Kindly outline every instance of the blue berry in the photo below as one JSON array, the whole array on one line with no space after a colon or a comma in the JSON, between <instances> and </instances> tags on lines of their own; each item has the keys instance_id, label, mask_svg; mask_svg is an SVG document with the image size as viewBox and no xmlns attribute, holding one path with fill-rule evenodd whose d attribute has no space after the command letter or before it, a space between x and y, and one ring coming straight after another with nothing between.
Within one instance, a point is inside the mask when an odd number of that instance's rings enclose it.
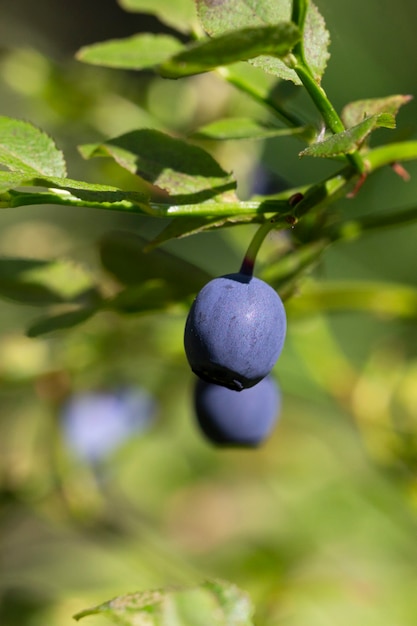
<instances>
[{"instance_id":1,"label":"blue berry","mask_svg":"<svg viewBox=\"0 0 417 626\"><path fill-rule=\"evenodd\" d=\"M255 385L271 371L282 350L286 331L286 316L284 307L278 294L265 282L257 278L241 273L235 273L216 278L205 285L195 299L188 316L185 327L184 342L186 355L193 372L203 379L236 390L241 390Z\"/></svg>"},{"instance_id":2,"label":"blue berry","mask_svg":"<svg viewBox=\"0 0 417 626\"><path fill-rule=\"evenodd\" d=\"M197 421L203 433L210 441L219 446L256 447L266 439L272 430L278 418L280 407L280 392L274 380L270 375L254 386L239 392L198 379L195 388L194 401Z\"/></svg>"}]
</instances>

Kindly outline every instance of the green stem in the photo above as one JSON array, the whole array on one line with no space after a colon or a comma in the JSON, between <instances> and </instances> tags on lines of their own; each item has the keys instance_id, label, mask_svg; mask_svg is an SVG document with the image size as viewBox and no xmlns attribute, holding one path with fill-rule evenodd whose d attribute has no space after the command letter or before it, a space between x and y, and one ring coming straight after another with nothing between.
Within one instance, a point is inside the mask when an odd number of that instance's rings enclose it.
<instances>
[{"instance_id":1,"label":"green stem","mask_svg":"<svg viewBox=\"0 0 417 626\"><path fill-rule=\"evenodd\" d=\"M308 9L309 0L293 0L292 5L292 10L291 21L295 23L303 34L305 21Z\"/></svg>"},{"instance_id":2,"label":"green stem","mask_svg":"<svg viewBox=\"0 0 417 626\"><path fill-rule=\"evenodd\" d=\"M384 166L397 162L417 159L417 141L407 141L403 142L398 142L385 145L375 148L367 153L364 158L368 171L371 172Z\"/></svg>"},{"instance_id":3,"label":"green stem","mask_svg":"<svg viewBox=\"0 0 417 626\"><path fill-rule=\"evenodd\" d=\"M335 134L342 132L346 129L337 112L328 98L325 91L313 76L310 69L305 63L303 58L294 55L294 61L290 66L297 74L310 96L313 102L320 113L327 127ZM362 174L366 174L366 167L360 155L357 151L346 155L347 159L356 170Z\"/></svg>"},{"instance_id":4,"label":"green stem","mask_svg":"<svg viewBox=\"0 0 417 626\"><path fill-rule=\"evenodd\" d=\"M327 126L334 134L342 132L346 129L345 128L338 114L329 100L325 91L312 75L310 70L301 62L298 61L293 68L297 74L323 118Z\"/></svg>"},{"instance_id":5,"label":"green stem","mask_svg":"<svg viewBox=\"0 0 417 626\"><path fill-rule=\"evenodd\" d=\"M408 223L413 223L417 221L417 206L413 206L402 209L398 209L394 211L389 210L372 215L367 215L351 220L344 221L331 227L324 232L324 236L327 235L332 242L343 240L352 240L357 238L364 233L385 228L401 226Z\"/></svg>"},{"instance_id":6,"label":"green stem","mask_svg":"<svg viewBox=\"0 0 417 626\"><path fill-rule=\"evenodd\" d=\"M159 217L231 217L236 216L272 214L278 212L283 215L290 213L290 208L287 199L281 199L275 198L270 200L226 202L222 203L218 202L208 203L193 205L158 205L151 203L153 210L159 212Z\"/></svg>"},{"instance_id":7,"label":"green stem","mask_svg":"<svg viewBox=\"0 0 417 626\"><path fill-rule=\"evenodd\" d=\"M215 217L252 216L278 213L283 216L291 213L291 208L288 203L288 198L299 190L288 190L270 199L262 199L258 201L214 202L208 202L200 204L178 205L172 205L161 203L140 204L125 200L113 202L93 201L82 200L70 195L55 194L51 192L27 192L10 190L7 194L0 195L0 208L15 208L25 206L48 204L76 207L84 207L127 212L160 218L183 217Z\"/></svg>"},{"instance_id":8,"label":"green stem","mask_svg":"<svg viewBox=\"0 0 417 626\"><path fill-rule=\"evenodd\" d=\"M293 0L292 5L292 12L291 21L297 25L301 33L301 38L294 48L294 54L303 61L306 66L307 62L305 58L304 43L304 32L305 22L309 4L309 0Z\"/></svg>"}]
</instances>

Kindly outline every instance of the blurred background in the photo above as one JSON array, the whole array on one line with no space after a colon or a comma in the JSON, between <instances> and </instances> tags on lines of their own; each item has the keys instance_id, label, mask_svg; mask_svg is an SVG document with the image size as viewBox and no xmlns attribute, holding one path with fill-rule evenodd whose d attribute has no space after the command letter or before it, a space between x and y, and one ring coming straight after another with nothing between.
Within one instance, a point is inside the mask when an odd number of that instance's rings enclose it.
<instances>
[{"instance_id":1,"label":"blurred background","mask_svg":"<svg viewBox=\"0 0 417 626\"><path fill-rule=\"evenodd\" d=\"M166 585L196 583L210 576L232 580L250 593L257 607L257 625L313 626L342 625L415 626L417 618L417 334L415 313L407 318L367 311L328 313L313 307L302 314L289 306L288 342L274 372L284 397L278 427L265 445L256 451L217 450L204 441L195 424L191 399L193 382L183 351L182 336L186 310L176 307L162 313L123 316L104 312L70 331L30 340L23 331L40 311L5 298L0 301L0 623L4 626L69 626L73 613L123 593ZM76 146L146 126L184 135L203 124L225 115L264 115L260 108L210 74L170 83L148 73L133 74L83 65L72 59L79 46L141 31L167 31L155 18L124 13L115 1L2 0L0 31L0 113L30 121L52 135L66 155L70 177L129 187L129 175L105 160L83 162ZM337 3L317 0L332 35L331 57L323 84L338 110L353 99L417 93L415 66L417 5L411 0ZM150 238L162 229L160 221L97 210L36 206L0 212L0 256L36 259L65 258L109 284L99 261L98 242L104 234L123 229ZM362 281L402 285L417 290L416 257L417 224L369 235L328 249L310 281ZM332 171L331 163L298 158L298 140L281 138L264 142L211 143L206 146L227 170L234 170L242 199L265 185L314 183ZM164 248L213 275L237 271L254 227L244 226L219 233L203 234L167 244ZM387 168L369 180L355 199L340 202L336 210L343 215L360 215L413 204L417 196L417 164L409 163L410 182L405 183ZM395 139L416 138L416 102L400 111ZM302 93L289 89L293 110L316 117ZM272 235L261 252L260 268L264 267L276 243ZM387 139L386 131L377 131L376 142ZM88 618L91 624L105 623L102 618Z\"/></svg>"}]
</instances>

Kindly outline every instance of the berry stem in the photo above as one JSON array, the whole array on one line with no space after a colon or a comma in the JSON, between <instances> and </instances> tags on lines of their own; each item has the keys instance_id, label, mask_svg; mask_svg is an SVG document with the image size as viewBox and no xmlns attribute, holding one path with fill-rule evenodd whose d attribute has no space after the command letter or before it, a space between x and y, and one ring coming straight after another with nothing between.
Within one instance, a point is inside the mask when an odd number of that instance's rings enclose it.
<instances>
[{"instance_id":1,"label":"berry stem","mask_svg":"<svg viewBox=\"0 0 417 626\"><path fill-rule=\"evenodd\" d=\"M260 226L253 237L249 245L243 260L239 271L240 273L252 277L257 255L264 240L270 231L274 228L275 224L273 220L269 220Z\"/></svg>"}]
</instances>

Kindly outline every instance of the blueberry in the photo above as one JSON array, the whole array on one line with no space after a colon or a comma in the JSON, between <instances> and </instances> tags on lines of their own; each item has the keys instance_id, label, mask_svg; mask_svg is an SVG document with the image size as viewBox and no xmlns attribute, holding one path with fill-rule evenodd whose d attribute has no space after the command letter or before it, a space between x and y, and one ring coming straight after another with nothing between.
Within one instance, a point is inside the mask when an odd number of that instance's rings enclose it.
<instances>
[{"instance_id":1,"label":"blueberry","mask_svg":"<svg viewBox=\"0 0 417 626\"><path fill-rule=\"evenodd\" d=\"M278 417L280 406L280 393L274 380L271 376L267 376L255 386L239 392L198 379L195 386L194 401L197 420L200 427L205 436L212 442L220 446L256 447L269 435Z\"/></svg>"},{"instance_id":2,"label":"blueberry","mask_svg":"<svg viewBox=\"0 0 417 626\"><path fill-rule=\"evenodd\" d=\"M145 428L152 417L154 412L154 401L143 389L127 389L117 392L109 391L74 394L63 406L61 412L61 421L65 442L75 455L84 460L93 463L107 456L131 436Z\"/></svg>"},{"instance_id":3,"label":"blueberry","mask_svg":"<svg viewBox=\"0 0 417 626\"><path fill-rule=\"evenodd\" d=\"M185 328L184 343L186 355L192 370L202 379L236 390L241 390L255 385L271 371L282 350L286 331L286 320L285 309L279 296L268 284L257 278L241 273L235 273L216 278L205 285L195 299L188 316Z\"/></svg>"}]
</instances>

